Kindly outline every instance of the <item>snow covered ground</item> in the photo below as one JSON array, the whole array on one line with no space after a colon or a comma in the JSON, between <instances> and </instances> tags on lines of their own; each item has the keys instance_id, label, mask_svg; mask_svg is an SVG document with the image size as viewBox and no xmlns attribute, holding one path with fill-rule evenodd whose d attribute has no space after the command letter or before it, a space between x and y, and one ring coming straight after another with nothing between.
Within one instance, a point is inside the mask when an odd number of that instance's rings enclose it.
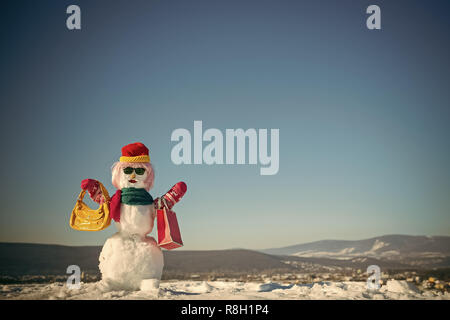
<instances>
[{"instance_id":1,"label":"snow covered ground","mask_svg":"<svg viewBox=\"0 0 450 320\"><path fill-rule=\"evenodd\" d=\"M141 291L105 291L99 283L82 283L80 289L68 289L64 283L17 285L6 285L0 286L0 299L88 299L92 300L103 299L161 299L165 300L204 299L224 300L229 299L245 300L250 299L287 299L292 300L315 299L350 299L354 300L375 299L438 299L450 300L450 294L429 291L421 292L412 284L402 281L391 280L379 290L373 292L366 290L366 282L324 282L308 284L254 283L213 281L209 282L199 281L165 281L161 283L159 295Z\"/></svg>"}]
</instances>

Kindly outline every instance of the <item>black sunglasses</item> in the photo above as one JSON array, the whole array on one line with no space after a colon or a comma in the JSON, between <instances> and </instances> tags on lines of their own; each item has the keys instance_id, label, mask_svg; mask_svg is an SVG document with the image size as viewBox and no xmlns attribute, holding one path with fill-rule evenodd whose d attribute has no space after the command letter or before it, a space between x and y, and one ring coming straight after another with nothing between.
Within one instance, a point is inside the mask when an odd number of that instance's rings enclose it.
<instances>
[{"instance_id":1,"label":"black sunglasses","mask_svg":"<svg viewBox=\"0 0 450 320\"><path fill-rule=\"evenodd\" d=\"M127 167L123 169L123 172L126 174L132 174L134 170L135 171L137 175L143 175L145 172L145 168L137 168Z\"/></svg>"}]
</instances>

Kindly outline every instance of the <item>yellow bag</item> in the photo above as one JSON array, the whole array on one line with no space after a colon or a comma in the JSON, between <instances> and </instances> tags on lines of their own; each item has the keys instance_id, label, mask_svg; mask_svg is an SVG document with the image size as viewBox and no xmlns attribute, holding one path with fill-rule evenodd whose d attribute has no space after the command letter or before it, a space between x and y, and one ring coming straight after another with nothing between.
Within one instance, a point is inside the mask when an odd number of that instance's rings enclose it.
<instances>
[{"instance_id":1,"label":"yellow bag","mask_svg":"<svg viewBox=\"0 0 450 320\"><path fill-rule=\"evenodd\" d=\"M87 190L82 190L79 195L77 202L71 214L70 221L70 225L73 229L81 231L98 231L102 230L106 228L110 225L111 221L110 213L109 208L110 198L108 193L104 186L99 182L99 184L102 193L106 201L96 210L90 208L82 201Z\"/></svg>"}]
</instances>

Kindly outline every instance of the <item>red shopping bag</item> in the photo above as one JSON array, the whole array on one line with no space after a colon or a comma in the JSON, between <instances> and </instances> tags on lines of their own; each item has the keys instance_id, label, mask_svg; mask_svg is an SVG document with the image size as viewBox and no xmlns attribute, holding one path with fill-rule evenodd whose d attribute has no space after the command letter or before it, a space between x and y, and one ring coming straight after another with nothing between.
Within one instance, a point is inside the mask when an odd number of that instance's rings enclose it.
<instances>
[{"instance_id":1,"label":"red shopping bag","mask_svg":"<svg viewBox=\"0 0 450 320\"><path fill-rule=\"evenodd\" d=\"M164 207L164 208L157 210L157 218L158 240L158 245L163 248L170 250L183 246L181 235L176 216L175 212L172 211Z\"/></svg>"}]
</instances>

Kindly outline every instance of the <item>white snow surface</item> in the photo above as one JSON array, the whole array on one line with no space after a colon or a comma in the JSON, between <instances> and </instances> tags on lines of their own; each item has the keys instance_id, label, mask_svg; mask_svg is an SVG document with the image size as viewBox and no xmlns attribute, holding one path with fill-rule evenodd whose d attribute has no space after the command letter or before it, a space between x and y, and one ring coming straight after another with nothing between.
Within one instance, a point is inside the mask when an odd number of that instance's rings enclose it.
<instances>
[{"instance_id":1,"label":"white snow surface","mask_svg":"<svg viewBox=\"0 0 450 320\"><path fill-rule=\"evenodd\" d=\"M127 300L131 299L192 300L198 299L207 300L223 300L234 299L238 300L259 299L269 300L278 299L298 300L335 299L365 300L370 299L376 300L399 299L405 300L414 299L427 299L450 300L450 294L436 291L420 291L412 284L405 281L389 280L387 284L376 291L368 291L365 282L320 282L308 284L278 283L274 282L260 283L251 282L199 281L175 281L162 281L160 286L159 293L150 291L116 290L106 290L101 281L94 283L81 283L80 289L69 289L65 283L17 285L6 285L0 286L0 299L37 299L42 300L46 299L83 300Z\"/></svg>"},{"instance_id":2,"label":"white snow surface","mask_svg":"<svg viewBox=\"0 0 450 320\"><path fill-rule=\"evenodd\" d=\"M374 242L373 246L369 252L373 252L378 250L382 248L390 245L389 243L385 243L377 239L376 238L375 244Z\"/></svg>"}]
</instances>

